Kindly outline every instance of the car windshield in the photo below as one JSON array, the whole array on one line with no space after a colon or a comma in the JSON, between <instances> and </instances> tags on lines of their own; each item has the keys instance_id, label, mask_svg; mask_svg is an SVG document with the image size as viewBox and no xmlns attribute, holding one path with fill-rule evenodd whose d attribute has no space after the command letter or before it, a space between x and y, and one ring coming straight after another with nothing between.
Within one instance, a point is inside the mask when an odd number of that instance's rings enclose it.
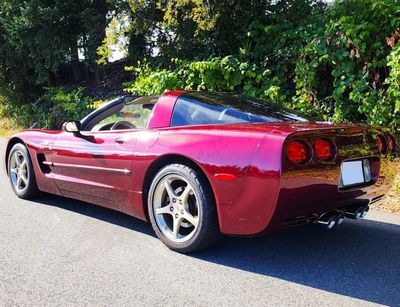
<instances>
[{"instance_id":1,"label":"car windshield","mask_svg":"<svg viewBox=\"0 0 400 307\"><path fill-rule=\"evenodd\" d=\"M279 106L266 101L240 96L218 93L196 92L191 92L183 95L176 102L172 118L171 125L174 126L213 124L246 123L279 122L302 121L310 121L305 116L299 115Z\"/></svg>"}]
</instances>

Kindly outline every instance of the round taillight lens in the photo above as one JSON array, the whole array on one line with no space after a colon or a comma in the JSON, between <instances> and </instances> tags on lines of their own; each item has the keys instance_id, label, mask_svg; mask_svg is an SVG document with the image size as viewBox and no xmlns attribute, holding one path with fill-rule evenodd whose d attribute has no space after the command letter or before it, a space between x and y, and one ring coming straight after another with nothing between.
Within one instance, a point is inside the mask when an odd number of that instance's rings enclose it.
<instances>
[{"instance_id":1,"label":"round taillight lens","mask_svg":"<svg viewBox=\"0 0 400 307\"><path fill-rule=\"evenodd\" d=\"M316 139L314 143L314 147L315 153L318 159L322 160L326 160L331 159L334 155L334 147L332 142L326 139Z\"/></svg>"},{"instance_id":2,"label":"round taillight lens","mask_svg":"<svg viewBox=\"0 0 400 307\"><path fill-rule=\"evenodd\" d=\"M287 156L288 160L293 163L297 164L301 163L305 163L308 160L309 154L308 146L303 142L299 141L293 141L288 144L286 148Z\"/></svg>"},{"instance_id":3,"label":"round taillight lens","mask_svg":"<svg viewBox=\"0 0 400 307\"><path fill-rule=\"evenodd\" d=\"M395 152L396 146L395 138L391 134L387 134L387 140L388 148L391 152Z\"/></svg>"},{"instance_id":4,"label":"round taillight lens","mask_svg":"<svg viewBox=\"0 0 400 307\"><path fill-rule=\"evenodd\" d=\"M385 152L386 154L387 146L386 141L384 137L381 135L377 135L376 138L376 144L379 152L384 154Z\"/></svg>"}]
</instances>

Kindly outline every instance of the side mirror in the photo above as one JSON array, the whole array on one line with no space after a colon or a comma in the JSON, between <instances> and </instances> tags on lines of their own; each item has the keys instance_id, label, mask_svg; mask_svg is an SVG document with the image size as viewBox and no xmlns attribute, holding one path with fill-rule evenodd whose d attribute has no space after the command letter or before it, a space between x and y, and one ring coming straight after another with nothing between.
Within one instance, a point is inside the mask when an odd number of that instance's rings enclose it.
<instances>
[{"instance_id":1,"label":"side mirror","mask_svg":"<svg viewBox=\"0 0 400 307\"><path fill-rule=\"evenodd\" d=\"M66 121L62 126L62 130L66 132L74 133L78 133L79 132L81 127L80 126L80 122L78 121Z\"/></svg>"}]
</instances>

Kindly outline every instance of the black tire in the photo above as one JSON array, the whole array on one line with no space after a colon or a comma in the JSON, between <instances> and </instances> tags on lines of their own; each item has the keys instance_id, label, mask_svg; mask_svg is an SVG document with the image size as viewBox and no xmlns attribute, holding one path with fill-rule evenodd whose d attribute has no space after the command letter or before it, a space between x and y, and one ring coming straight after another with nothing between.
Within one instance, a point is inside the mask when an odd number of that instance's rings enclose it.
<instances>
[{"instance_id":1,"label":"black tire","mask_svg":"<svg viewBox=\"0 0 400 307\"><path fill-rule=\"evenodd\" d=\"M39 190L37 186L35 175L31 159L27 149L22 143L16 143L9 152L7 164L8 176L13 190L18 197L24 199L30 199L35 197L40 194ZM15 185L15 181L18 177L17 173L13 172L12 169L15 169L15 165L11 165L14 163L16 154L22 156L27 165L23 167L23 172L27 179L25 184L19 188Z\"/></svg>"},{"instance_id":2,"label":"black tire","mask_svg":"<svg viewBox=\"0 0 400 307\"><path fill-rule=\"evenodd\" d=\"M218 222L214 197L207 181L196 171L186 165L178 164L171 164L161 169L156 175L151 184L148 195L148 211L151 224L158 238L170 249L182 253L189 253L199 251L208 247L217 242L221 237ZM165 190L163 196L159 196L163 186L168 178L177 178L176 182L171 180L171 187L176 196L183 197L184 192L189 185L190 191L187 194L187 201L183 201L188 206L192 205L192 209L188 208L188 211L178 209L184 206L179 198L173 199L176 204L172 204L169 193ZM183 211L191 213L189 210L197 210L197 217L195 214L187 216L195 219L196 223L192 224L185 219ZM190 232L190 238L183 242L177 242L180 235L179 231ZM180 220L176 240L169 238L174 237L172 229L176 219ZM156 215L154 210L161 209L166 209L166 207L172 210L177 210ZM161 197L165 197L165 205L160 205L161 207L155 209L156 203L163 203L158 201ZM165 227L160 228L160 216L162 216L161 221L165 221ZM180 218L174 213L178 211L183 213ZM179 187L179 182L188 185ZM169 218L170 223L169 229L167 223ZM187 182L185 183L179 179L183 179ZM177 183L178 185L177 189L175 189ZM168 237L168 233L172 234ZM193 228L192 232L189 231ZM181 192L175 192L181 190Z\"/></svg>"}]
</instances>

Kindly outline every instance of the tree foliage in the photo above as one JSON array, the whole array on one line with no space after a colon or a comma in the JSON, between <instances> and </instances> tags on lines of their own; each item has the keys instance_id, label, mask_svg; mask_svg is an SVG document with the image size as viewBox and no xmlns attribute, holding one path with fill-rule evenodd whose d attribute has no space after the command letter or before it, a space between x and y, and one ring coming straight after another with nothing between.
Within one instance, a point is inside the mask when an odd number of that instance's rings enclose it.
<instances>
[{"instance_id":1,"label":"tree foliage","mask_svg":"<svg viewBox=\"0 0 400 307\"><path fill-rule=\"evenodd\" d=\"M172 60L171 67L167 69L153 68L147 63L143 64L138 67L127 67L127 70L132 71L135 75L135 81L125 83L126 92L132 92L142 95L157 95L161 94L166 90L176 90L180 89L189 90L200 90L229 92L239 92L252 97L266 97L272 100L276 103L280 103L284 102L285 96L279 92L278 79L271 76L271 70L259 68L256 64L242 61L235 57L229 56L222 58L212 58L202 61Z\"/></svg>"},{"instance_id":2,"label":"tree foliage","mask_svg":"<svg viewBox=\"0 0 400 307\"><path fill-rule=\"evenodd\" d=\"M257 68L255 73L262 77L262 82L249 82L241 79L233 86L228 79L224 78L224 71L237 71L226 63L226 58L192 62L174 61L163 68L149 71L149 66L135 69L140 71L128 88L142 93L162 91L168 88L178 88L239 91L258 96L265 96L266 89L274 90L280 101L285 100L287 105L306 113L318 111L327 119L335 121L363 121L374 124L390 126L394 129L400 129L399 75L400 1L364 0L335 1L330 7L318 1L279 1L264 3L267 12L262 18L256 19L247 25L244 38L243 33L237 33L236 37L240 38L241 46L235 51L231 50L235 57L230 59ZM172 7L178 8L191 7L190 14L185 17L196 21L205 14L193 18L193 11L197 1L183 1L169 2L168 10ZM173 25L183 19L178 17L179 9L175 9L174 15L165 17L172 20ZM213 31L219 22L218 18L208 30L197 26L197 31ZM213 74L216 66L221 70L218 75ZM199 65L205 69L195 69ZM219 81L223 86L216 87ZM194 73L196 82L192 82Z\"/></svg>"},{"instance_id":3,"label":"tree foliage","mask_svg":"<svg viewBox=\"0 0 400 307\"><path fill-rule=\"evenodd\" d=\"M321 0L97 0L52 0L4 0L0 9L0 95L7 97L8 104L14 105L18 102L44 104L40 97L51 92L51 87L73 83L77 85L101 78L117 48L123 50L126 56L120 61L132 70L132 80L126 84L126 89L143 94L160 93L166 89L201 89L243 92L251 96L267 97L307 113L319 112L324 118L336 121L362 121L399 129L400 125L400 0L338 0L332 3ZM113 76L103 76L105 81Z\"/></svg>"},{"instance_id":4,"label":"tree foliage","mask_svg":"<svg viewBox=\"0 0 400 307\"><path fill-rule=\"evenodd\" d=\"M55 1L37 0L24 1L20 0L3 0L0 9L0 88L8 94L14 93L16 100L28 100L36 97L42 92L43 86L55 85L59 80L64 81L68 75L68 67L72 70L71 74L76 81L81 81L84 70L78 59L78 48L80 48L89 68L94 64L97 58L97 48L103 39L107 22L106 17L108 10L105 0L59 0ZM62 70L63 64L66 69Z\"/></svg>"},{"instance_id":5,"label":"tree foliage","mask_svg":"<svg viewBox=\"0 0 400 307\"><path fill-rule=\"evenodd\" d=\"M325 25L322 32L316 32L300 51L301 55L296 67L296 92L295 101L327 109L335 121L361 121L366 120L371 123L396 127L400 127L400 121L391 92L393 88L393 69L399 59L388 44L388 40L400 26L400 1L363 0L350 0L335 3L323 16ZM392 60L388 64L388 59ZM326 80L330 81L326 85ZM392 77L388 78L390 73Z\"/></svg>"}]
</instances>

